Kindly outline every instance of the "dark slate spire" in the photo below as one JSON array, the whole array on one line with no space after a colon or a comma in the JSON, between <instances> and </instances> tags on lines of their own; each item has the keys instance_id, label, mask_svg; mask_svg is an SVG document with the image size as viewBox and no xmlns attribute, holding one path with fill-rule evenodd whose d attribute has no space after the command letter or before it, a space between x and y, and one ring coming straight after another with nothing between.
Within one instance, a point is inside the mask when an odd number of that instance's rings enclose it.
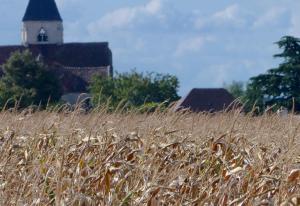
<instances>
[{"instance_id":1,"label":"dark slate spire","mask_svg":"<svg viewBox=\"0 0 300 206\"><path fill-rule=\"evenodd\" d=\"M29 0L29 3L26 10L25 14L23 18L23 21L62 21L62 19L59 13L55 0Z\"/></svg>"}]
</instances>

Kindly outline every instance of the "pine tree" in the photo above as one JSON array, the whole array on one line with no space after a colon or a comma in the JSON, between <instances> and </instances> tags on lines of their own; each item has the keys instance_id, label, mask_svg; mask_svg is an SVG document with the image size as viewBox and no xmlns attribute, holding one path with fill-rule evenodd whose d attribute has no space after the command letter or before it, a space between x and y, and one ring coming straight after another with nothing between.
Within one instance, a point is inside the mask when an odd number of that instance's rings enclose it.
<instances>
[{"instance_id":1,"label":"pine tree","mask_svg":"<svg viewBox=\"0 0 300 206\"><path fill-rule=\"evenodd\" d=\"M248 99L248 105L252 105L256 102L261 109L267 106L271 106L275 105L275 109L282 106L292 109L294 107L295 111L300 111L300 39L290 36L282 37L280 41L276 42L280 49L284 49L282 53L273 56L277 58L282 58L285 60L278 67L269 70L264 74L259 75L250 79L250 82L247 87L246 95Z\"/></svg>"}]
</instances>

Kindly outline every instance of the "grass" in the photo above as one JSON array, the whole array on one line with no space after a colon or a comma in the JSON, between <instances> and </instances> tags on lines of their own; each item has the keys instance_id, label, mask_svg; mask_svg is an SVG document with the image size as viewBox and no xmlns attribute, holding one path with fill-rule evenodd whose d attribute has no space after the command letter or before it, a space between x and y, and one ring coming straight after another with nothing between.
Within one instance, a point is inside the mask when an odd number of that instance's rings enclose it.
<instances>
[{"instance_id":1,"label":"grass","mask_svg":"<svg viewBox=\"0 0 300 206\"><path fill-rule=\"evenodd\" d=\"M161 205L300 205L300 118L295 116L283 118L276 116L251 117L234 113L210 115L166 112L167 113L138 114L133 112L125 114L117 113L107 113L103 110L89 114L82 114L78 111L70 113L44 112L28 113L0 112L0 205L115 205L119 206L136 205L156 206Z\"/></svg>"}]
</instances>

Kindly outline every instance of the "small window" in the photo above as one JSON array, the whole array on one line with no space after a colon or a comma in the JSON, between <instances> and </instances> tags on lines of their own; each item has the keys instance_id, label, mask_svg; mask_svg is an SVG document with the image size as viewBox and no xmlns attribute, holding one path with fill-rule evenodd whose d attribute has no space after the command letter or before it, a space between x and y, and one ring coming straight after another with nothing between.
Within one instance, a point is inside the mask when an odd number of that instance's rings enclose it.
<instances>
[{"instance_id":1,"label":"small window","mask_svg":"<svg viewBox=\"0 0 300 206\"><path fill-rule=\"evenodd\" d=\"M47 42L48 41L48 37L46 32L44 28L41 28L37 37L38 42Z\"/></svg>"}]
</instances>

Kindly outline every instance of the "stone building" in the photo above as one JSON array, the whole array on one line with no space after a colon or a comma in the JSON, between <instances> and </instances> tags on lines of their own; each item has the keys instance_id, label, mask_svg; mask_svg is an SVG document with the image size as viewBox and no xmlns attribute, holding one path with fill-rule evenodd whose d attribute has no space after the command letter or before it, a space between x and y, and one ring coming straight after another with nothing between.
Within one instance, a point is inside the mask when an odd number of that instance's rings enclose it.
<instances>
[{"instance_id":1,"label":"stone building","mask_svg":"<svg viewBox=\"0 0 300 206\"><path fill-rule=\"evenodd\" d=\"M64 43L63 26L63 21L57 7L55 0L29 0L29 1L22 23L21 37L22 43L21 45L8 46L0 46L0 70L2 65L10 57L11 53L28 49L38 58L42 58L45 63L58 77L62 85L64 94L68 96L73 95L78 95L81 93L87 92L87 88L92 76L97 75L108 76L112 75L113 70L112 63L112 53L107 42L73 43Z\"/></svg>"}]
</instances>

